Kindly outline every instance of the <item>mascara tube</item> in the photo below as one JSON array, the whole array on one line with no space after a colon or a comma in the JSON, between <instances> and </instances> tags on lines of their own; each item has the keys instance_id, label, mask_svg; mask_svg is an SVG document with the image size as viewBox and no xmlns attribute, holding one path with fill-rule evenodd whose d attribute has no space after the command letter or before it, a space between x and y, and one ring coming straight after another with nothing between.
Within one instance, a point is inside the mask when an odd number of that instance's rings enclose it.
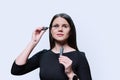
<instances>
[{"instance_id":1,"label":"mascara tube","mask_svg":"<svg viewBox=\"0 0 120 80\"><path fill-rule=\"evenodd\" d=\"M60 55L62 55L64 50L64 48L62 46L60 49Z\"/></svg>"},{"instance_id":2,"label":"mascara tube","mask_svg":"<svg viewBox=\"0 0 120 80\"><path fill-rule=\"evenodd\" d=\"M47 30L49 28L47 27L43 27L42 30Z\"/></svg>"}]
</instances>

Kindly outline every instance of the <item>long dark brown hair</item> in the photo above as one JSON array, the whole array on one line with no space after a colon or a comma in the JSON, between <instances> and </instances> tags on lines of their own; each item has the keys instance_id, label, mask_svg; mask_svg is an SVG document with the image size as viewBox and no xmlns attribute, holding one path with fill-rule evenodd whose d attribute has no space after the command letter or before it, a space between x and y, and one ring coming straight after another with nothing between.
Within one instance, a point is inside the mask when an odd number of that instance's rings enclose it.
<instances>
[{"instance_id":1,"label":"long dark brown hair","mask_svg":"<svg viewBox=\"0 0 120 80\"><path fill-rule=\"evenodd\" d=\"M69 24L71 29L70 32L70 34L67 41L68 41L68 45L73 48L77 50L78 51L76 37L76 31L75 26L73 22L73 21L70 16L65 13L62 13L54 15L49 26L49 37L50 45L50 49L54 48L55 44L55 41L52 36L51 31L52 26L53 22L57 17L61 17L65 19Z\"/></svg>"}]
</instances>

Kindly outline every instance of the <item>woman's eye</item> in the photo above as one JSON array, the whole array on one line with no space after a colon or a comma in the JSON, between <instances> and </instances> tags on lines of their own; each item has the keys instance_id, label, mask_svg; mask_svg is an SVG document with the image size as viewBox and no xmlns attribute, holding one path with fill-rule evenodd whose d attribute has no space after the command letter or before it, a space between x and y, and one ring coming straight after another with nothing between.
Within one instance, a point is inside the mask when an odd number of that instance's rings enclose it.
<instances>
[{"instance_id":1,"label":"woman's eye","mask_svg":"<svg viewBox=\"0 0 120 80\"><path fill-rule=\"evenodd\" d=\"M67 28L67 26L65 24L63 27Z\"/></svg>"},{"instance_id":2,"label":"woman's eye","mask_svg":"<svg viewBox=\"0 0 120 80\"><path fill-rule=\"evenodd\" d=\"M51 27L56 27L56 28L60 26L58 25L54 25Z\"/></svg>"},{"instance_id":3,"label":"woman's eye","mask_svg":"<svg viewBox=\"0 0 120 80\"><path fill-rule=\"evenodd\" d=\"M63 27L67 28L69 26L67 25L63 25Z\"/></svg>"}]
</instances>

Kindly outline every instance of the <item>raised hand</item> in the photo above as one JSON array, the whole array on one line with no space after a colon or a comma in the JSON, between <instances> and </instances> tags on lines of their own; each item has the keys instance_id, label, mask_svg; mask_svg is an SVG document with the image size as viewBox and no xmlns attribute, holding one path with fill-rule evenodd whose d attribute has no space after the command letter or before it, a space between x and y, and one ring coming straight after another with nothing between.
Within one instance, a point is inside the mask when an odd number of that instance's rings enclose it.
<instances>
[{"instance_id":1,"label":"raised hand","mask_svg":"<svg viewBox=\"0 0 120 80\"><path fill-rule=\"evenodd\" d=\"M32 43L33 41L36 45L37 44L46 30L43 30L43 27L37 27L32 34Z\"/></svg>"}]
</instances>

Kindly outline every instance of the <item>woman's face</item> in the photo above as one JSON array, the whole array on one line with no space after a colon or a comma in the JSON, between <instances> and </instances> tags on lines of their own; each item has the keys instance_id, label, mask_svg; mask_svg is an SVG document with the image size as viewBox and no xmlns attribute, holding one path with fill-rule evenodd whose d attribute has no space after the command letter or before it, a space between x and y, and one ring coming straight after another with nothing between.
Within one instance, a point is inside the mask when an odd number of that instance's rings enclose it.
<instances>
[{"instance_id":1,"label":"woman's face","mask_svg":"<svg viewBox=\"0 0 120 80\"><path fill-rule=\"evenodd\" d=\"M65 19L61 17L57 17L56 20L55 18L52 24L51 32L52 36L55 40L59 42L63 42L67 40L69 36L70 29L70 25L69 24Z\"/></svg>"}]
</instances>

